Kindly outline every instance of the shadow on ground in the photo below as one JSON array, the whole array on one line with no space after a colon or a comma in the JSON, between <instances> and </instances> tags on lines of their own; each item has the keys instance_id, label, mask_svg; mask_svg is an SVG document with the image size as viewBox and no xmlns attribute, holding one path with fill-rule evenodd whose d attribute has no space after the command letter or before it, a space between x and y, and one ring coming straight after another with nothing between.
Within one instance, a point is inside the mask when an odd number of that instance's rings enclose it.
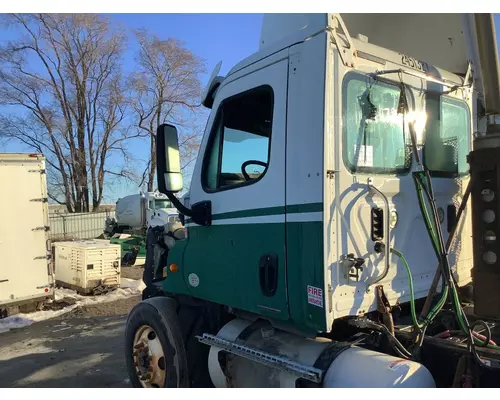
<instances>
[{"instance_id":1,"label":"shadow on ground","mask_svg":"<svg viewBox=\"0 0 500 400\"><path fill-rule=\"evenodd\" d=\"M63 388L130 387L126 370L123 347L126 315L102 317L84 318L65 320L52 320L33 324L28 327L0 334L0 387L26 387Z\"/></svg>"}]
</instances>

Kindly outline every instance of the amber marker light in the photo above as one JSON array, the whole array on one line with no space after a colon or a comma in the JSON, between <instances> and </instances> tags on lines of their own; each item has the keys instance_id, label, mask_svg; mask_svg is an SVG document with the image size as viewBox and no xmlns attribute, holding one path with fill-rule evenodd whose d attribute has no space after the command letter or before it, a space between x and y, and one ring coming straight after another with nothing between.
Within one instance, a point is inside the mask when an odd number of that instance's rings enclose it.
<instances>
[{"instance_id":1,"label":"amber marker light","mask_svg":"<svg viewBox=\"0 0 500 400\"><path fill-rule=\"evenodd\" d=\"M177 272L179 268L177 264L171 264L169 268L171 272Z\"/></svg>"}]
</instances>

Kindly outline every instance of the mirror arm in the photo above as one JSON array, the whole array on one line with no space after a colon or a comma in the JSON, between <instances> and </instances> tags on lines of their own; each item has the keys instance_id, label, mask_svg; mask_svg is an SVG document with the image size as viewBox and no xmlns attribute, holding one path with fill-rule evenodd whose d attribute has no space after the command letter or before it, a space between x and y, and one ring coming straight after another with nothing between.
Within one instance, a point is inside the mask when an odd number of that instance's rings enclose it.
<instances>
[{"instance_id":1,"label":"mirror arm","mask_svg":"<svg viewBox=\"0 0 500 400\"><path fill-rule=\"evenodd\" d=\"M164 193L179 212L187 217L191 218L192 222L202 226L210 226L212 221L212 216L211 201L203 201L193 204L191 209L186 207L173 193L169 192Z\"/></svg>"},{"instance_id":2,"label":"mirror arm","mask_svg":"<svg viewBox=\"0 0 500 400\"><path fill-rule=\"evenodd\" d=\"M164 193L178 211L182 214L188 217L192 218L193 216L193 211L182 204L182 202L172 193L167 191Z\"/></svg>"}]
</instances>

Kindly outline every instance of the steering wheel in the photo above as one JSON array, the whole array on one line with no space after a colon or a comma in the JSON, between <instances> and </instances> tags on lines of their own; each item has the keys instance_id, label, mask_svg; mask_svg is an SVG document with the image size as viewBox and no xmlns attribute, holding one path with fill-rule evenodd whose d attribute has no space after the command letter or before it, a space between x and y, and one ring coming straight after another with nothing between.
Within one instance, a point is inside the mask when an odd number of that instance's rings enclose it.
<instances>
[{"instance_id":1,"label":"steering wheel","mask_svg":"<svg viewBox=\"0 0 500 400\"><path fill-rule=\"evenodd\" d=\"M247 173L246 171L246 167L249 165L253 165L252 164L261 166L265 168L266 168L268 164L264 162L256 160L247 160L242 164L241 169L245 181L248 181L252 179Z\"/></svg>"}]
</instances>

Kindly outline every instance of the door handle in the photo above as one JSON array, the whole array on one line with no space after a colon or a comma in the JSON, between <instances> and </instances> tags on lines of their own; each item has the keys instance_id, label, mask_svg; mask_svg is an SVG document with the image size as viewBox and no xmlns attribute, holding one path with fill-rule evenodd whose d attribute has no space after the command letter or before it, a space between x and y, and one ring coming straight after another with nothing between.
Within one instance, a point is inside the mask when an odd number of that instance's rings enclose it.
<instances>
[{"instance_id":1,"label":"door handle","mask_svg":"<svg viewBox=\"0 0 500 400\"><path fill-rule=\"evenodd\" d=\"M269 254L266 254L261 257L259 263L259 278L261 290L265 297L271 297L275 295L277 289L278 281L278 256L273 253Z\"/></svg>"}]
</instances>

